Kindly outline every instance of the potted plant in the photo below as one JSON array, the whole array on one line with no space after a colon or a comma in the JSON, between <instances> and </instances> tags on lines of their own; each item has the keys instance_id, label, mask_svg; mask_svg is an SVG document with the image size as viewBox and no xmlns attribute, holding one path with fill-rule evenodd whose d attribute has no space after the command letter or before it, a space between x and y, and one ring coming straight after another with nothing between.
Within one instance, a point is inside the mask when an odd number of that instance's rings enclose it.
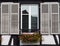
<instances>
[{"instance_id":1,"label":"potted plant","mask_svg":"<svg viewBox=\"0 0 60 46\"><path fill-rule=\"evenodd\" d=\"M34 42L34 43L42 40L41 34L37 33L31 33L33 34L28 33L26 34L22 34L20 37L20 41L21 39L23 43L30 43Z\"/></svg>"}]
</instances>

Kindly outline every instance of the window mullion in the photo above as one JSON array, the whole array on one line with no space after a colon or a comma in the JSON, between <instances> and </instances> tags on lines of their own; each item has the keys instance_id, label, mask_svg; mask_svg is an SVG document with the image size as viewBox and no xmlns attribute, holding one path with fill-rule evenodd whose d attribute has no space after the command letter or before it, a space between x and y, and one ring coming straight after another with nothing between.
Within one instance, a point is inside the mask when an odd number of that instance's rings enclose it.
<instances>
[{"instance_id":1,"label":"window mullion","mask_svg":"<svg viewBox=\"0 0 60 46\"><path fill-rule=\"evenodd\" d=\"M29 32L31 32L31 6L29 6Z\"/></svg>"}]
</instances>

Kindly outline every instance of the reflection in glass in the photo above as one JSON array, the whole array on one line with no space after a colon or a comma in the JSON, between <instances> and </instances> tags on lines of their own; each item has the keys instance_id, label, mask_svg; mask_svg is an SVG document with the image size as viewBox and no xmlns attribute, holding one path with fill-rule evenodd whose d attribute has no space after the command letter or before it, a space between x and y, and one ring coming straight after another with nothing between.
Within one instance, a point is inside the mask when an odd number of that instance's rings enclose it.
<instances>
[{"instance_id":1,"label":"reflection in glass","mask_svg":"<svg viewBox=\"0 0 60 46\"><path fill-rule=\"evenodd\" d=\"M32 31L31 29L32 32L37 31L38 27L39 27L38 24L39 24L38 19L38 5L32 5L31 8L31 27Z\"/></svg>"},{"instance_id":2,"label":"reflection in glass","mask_svg":"<svg viewBox=\"0 0 60 46\"><path fill-rule=\"evenodd\" d=\"M30 4L28 5L21 5L22 17L22 32L33 32L37 31L38 28L39 30L39 22L38 9L38 5L33 4L35 5Z\"/></svg>"},{"instance_id":3,"label":"reflection in glass","mask_svg":"<svg viewBox=\"0 0 60 46\"><path fill-rule=\"evenodd\" d=\"M22 11L27 10L25 11L29 12L29 5L21 5Z\"/></svg>"}]
</instances>

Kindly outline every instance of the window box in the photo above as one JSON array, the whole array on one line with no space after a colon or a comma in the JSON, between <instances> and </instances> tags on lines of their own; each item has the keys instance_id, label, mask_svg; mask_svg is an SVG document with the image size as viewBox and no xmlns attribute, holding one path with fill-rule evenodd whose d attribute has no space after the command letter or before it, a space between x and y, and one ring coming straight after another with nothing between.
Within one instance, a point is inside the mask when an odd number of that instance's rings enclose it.
<instances>
[{"instance_id":1,"label":"window box","mask_svg":"<svg viewBox=\"0 0 60 46\"><path fill-rule=\"evenodd\" d=\"M40 38L42 38L40 34L36 33L24 33L20 36L20 41L21 39L22 43L34 43L39 42L43 39Z\"/></svg>"}]
</instances>

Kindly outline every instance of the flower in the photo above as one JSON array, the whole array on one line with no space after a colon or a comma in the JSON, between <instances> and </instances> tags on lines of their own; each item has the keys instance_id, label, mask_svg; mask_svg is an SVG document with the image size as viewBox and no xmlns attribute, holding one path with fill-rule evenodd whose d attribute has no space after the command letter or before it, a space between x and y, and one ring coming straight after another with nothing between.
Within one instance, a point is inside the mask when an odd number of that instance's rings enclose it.
<instances>
[{"instance_id":1,"label":"flower","mask_svg":"<svg viewBox=\"0 0 60 46\"><path fill-rule=\"evenodd\" d=\"M35 34L23 34L20 36L20 40L22 40L22 42L29 42L27 43L31 42L35 42L43 40L42 39L41 34L37 33L33 33Z\"/></svg>"}]
</instances>

